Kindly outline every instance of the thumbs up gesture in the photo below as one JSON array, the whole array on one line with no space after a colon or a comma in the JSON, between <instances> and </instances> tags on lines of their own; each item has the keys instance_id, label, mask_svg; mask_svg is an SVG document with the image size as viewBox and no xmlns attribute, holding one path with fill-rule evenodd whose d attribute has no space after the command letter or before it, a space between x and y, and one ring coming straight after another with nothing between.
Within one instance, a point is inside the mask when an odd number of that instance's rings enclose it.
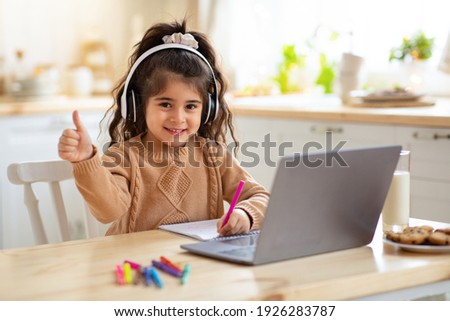
<instances>
[{"instance_id":1,"label":"thumbs up gesture","mask_svg":"<svg viewBox=\"0 0 450 321\"><path fill-rule=\"evenodd\" d=\"M73 122L75 126L75 129L65 129L60 137L58 145L58 153L61 158L68 161L73 162L77 162L89 159L93 156L94 149L93 148L91 139L87 130L82 123L79 116L78 111L74 111L72 117L73 115Z\"/></svg>"}]
</instances>

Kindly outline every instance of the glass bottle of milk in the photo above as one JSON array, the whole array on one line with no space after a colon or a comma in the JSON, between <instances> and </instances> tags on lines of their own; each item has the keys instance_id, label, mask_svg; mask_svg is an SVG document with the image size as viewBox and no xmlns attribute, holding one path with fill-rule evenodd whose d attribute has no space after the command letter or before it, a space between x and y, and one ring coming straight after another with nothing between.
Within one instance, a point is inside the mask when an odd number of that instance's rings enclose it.
<instances>
[{"instance_id":1,"label":"glass bottle of milk","mask_svg":"<svg viewBox=\"0 0 450 321\"><path fill-rule=\"evenodd\" d=\"M389 231L400 232L409 225L410 209L410 151L402 150L400 156L388 193L382 212L383 230L385 232Z\"/></svg>"}]
</instances>

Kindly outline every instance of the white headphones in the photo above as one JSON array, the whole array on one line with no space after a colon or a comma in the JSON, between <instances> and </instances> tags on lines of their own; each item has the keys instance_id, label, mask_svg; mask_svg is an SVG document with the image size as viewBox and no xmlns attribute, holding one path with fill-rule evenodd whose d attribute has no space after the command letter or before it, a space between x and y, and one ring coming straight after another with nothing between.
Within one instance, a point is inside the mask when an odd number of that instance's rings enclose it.
<instances>
[{"instance_id":1,"label":"white headphones","mask_svg":"<svg viewBox=\"0 0 450 321\"><path fill-rule=\"evenodd\" d=\"M202 59L206 64L212 73L214 93L209 93L207 115L205 119L204 124L210 121L214 121L217 117L219 107L218 96L218 89L214 72L210 64L202 54L193 48L186 45L174 43L170 43L168 44L162 44L154 47L146 51L138 58L132 66L124 84L124 89L120 99L121 105L121 115L123 119L132 118L134 123L136 120L136 110L135 95L133 89L128 94L128 85L135 71L142 61L151 55L157 52L168 49L182 49L193 53ZM127 101L128 96L132 102L132 110L128 110Z\"/></svg>"}]
</instances>

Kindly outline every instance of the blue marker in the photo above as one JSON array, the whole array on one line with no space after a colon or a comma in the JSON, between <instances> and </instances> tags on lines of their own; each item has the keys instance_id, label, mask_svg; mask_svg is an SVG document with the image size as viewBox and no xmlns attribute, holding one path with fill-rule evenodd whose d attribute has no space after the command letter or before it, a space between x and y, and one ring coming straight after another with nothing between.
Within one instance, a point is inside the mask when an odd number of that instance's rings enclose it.
<instances>
[{"instance_id":1,"label":"blue marker","mask_svg":"<svg viewBox=\"0 0 450 321\"><path fill-rule=\"evenodd\" d=\"M159 288L162 288L163 286L163 284L155 268L153 267L150 268L150 273L151 277L155 283Z\"/></svg>"},{"instance_id":2,"label":"blue marker","mask_svg":"<svg viewBox=\"0 0 450 321\"><path fill-rule=\"evenodd\" d=\"M150 286L152 282L152 279L150 271L150 267L144 267L143 271L143 275L145 279L146 286Z\"/></svg>"}]
</instances>

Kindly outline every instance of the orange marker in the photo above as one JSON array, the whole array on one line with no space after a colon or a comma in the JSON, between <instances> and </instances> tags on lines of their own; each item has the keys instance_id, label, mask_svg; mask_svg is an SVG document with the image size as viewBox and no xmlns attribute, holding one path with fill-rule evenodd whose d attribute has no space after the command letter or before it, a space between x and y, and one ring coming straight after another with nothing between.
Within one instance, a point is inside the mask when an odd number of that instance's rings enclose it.
<instances>
[{"instance_id":1,"label":"orange marker","mask_svg":"<svg viewBox=\"0 0 450 321\"><path fill-rule=\"evenodd\" d=\"M166 265L180 272L183 272L183 270L182 270L177 266L169 260L163 256L160 256L160 261Z\"/></svg>"}]
</instances>

